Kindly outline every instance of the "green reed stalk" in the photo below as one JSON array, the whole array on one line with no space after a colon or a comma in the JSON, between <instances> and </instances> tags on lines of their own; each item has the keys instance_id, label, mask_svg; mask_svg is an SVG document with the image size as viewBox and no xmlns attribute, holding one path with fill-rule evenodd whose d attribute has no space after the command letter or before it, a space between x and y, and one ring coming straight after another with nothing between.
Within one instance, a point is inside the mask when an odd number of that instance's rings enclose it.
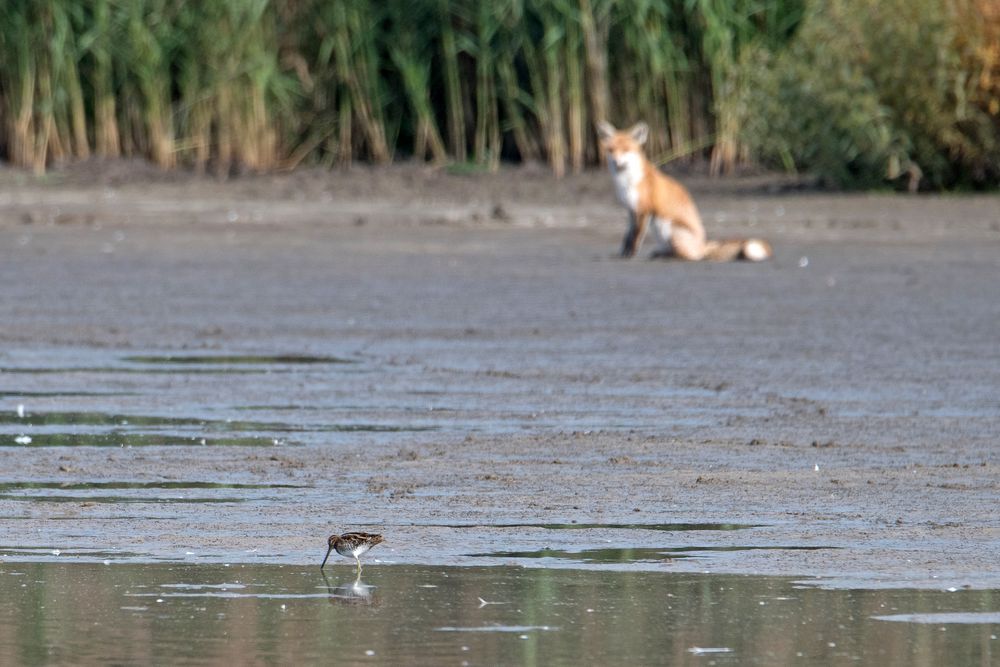
<instances>
[{"instance_id":1,"label":"green reed stalk","mask_svg":"<svg viewBox=\"0 0 1000 667\"><path fill-rule=\"evenodd\" d=\"M162 168L172 168L176 163L170 93L169 54L165 53L165 38L153 30L162 29L165 20L163 3L147 0L131 0L126 9L126 54L130 77L139 93L142 123L136 132L135 141L141 152Z\"/></svg>"},{"instance_id":2,"label":"green reed stalk","mask_svg":"<svg viewBox=\"0 0 1000 667\"><path fill-rule=\"evenodd\" d=\"M447 160L447 152L435 119L429 95L430 67L401 49L393 50L393 59L400 71L415 118L414 156L421 158L428 157L435 163L442 164Z\"/></svg>"},{"instance_id":3,"label":"green reed stalk","mask_svg":"<svg viewBox=\"0 0 1000 667\"><path fill-rule=\"evenodd\" d=\"M391 152L386 139L386 130L382 115L383 99L378 71L379 65L375 37L370 27L375 20L372 3L359 1L348 3L332 3L327 20L333 37L333 56L341 84L345 86L350 96L353 113L365 138L371 159L377 163L385 163L391 159Z\"/></svg>"},{"instance_id":4,"label":"green reed stalk","mask_svg":"<svg viewBox=\"0 0 1000 667\"><path fill-rule=\"evenodd\" d=\"M526 103L527 94L521 86L517 76L513 57L501 57L497 63L498 76L500 81L500 100L506 120L505 126L511 133L519 155L522 160L531 162L539 159L541 152L535 134L531 132L525 113L526 108L530 109L530 103ZM513 54L520 52L516 41L508 36L506 53Z\"/></svg>"},{"instance_id":5,"label":"green reed stalk","mask_svg":"<svg viewBox=\"0 0 1000 667\"><path fill-rule=\"evenodd\" d=\"M580 65L583 58L582 34L578 23L567 14L565 47L566 75L565 93L567 108L567 125L569 160L573 173L580 173L584 166L587 134L585 130L586 115L585 92L585 83L583 71ZM564 12L568 13L568 7L564 7Z\"/></svg>"},{"instance_id":6,"label":"green reed stalk","mask_svg":"<svg viewBox=\"0 0 1000 667\"><path fill-rule=\"evenodd\" d=\"M496 14L497 6L490 3L478 3L475 45L473 53L476 60L476 125L474 139L474 154L476 162L487 166L492 170L499 168L500 133L495 75L496 69L493 43L499 28L499 22Z\"/></svg>"},{"instance_id":7,"label":"green reed stalk","mask_svg":"<svg viewBox=\"0 0 1000 667\"><path fill-rule=\"evenodd\" d=\"M609 105L608 56L607 38L610 27L609 18L611 4L610 0L578 0L580 24L586 59L586 86L588 93L588 105L592 121L608 120L610 111Z\"/></svg>"},{"instance_id":8,"label":"green reed stalk","mask_svg":"<svg viewBox=\"0 0 1000 667\"><path fill-rule=\"evenodd\" d=\"M452 0L438 0L438 14L441 27L441 57L444 77L449 148L455 160L463 163L467 157L466 148L465 107L463 88L458 61L461 52L454 27L454 4Z\"/></svg>"},{"instance_id":9,"label":"green reed stalk","mask_svg":"<svg viewBox=\"0 0 1000 667\"><path fill-rule=\"evenodd\" d=\"M117 157L120 153L120 136L117 118L117 103L113 78L112 46L116 37L112 33L110 0L95 0L90 33L91 43L87 53L93 62L93 69L90 77L93 93L95 150L97 154L106 157Z\"/></svg>"},{"instance_id":10,"label":"green reed stalk","mask_svg":"<svg viewBox=\"0 0 1000 667\"><path fill-rule=\"evenodd\" d=\"M560 57L562 53L561 46L565 36L565 30L561 16L549 2L542 2L538 8L538 16L542 29L542 37L539 51L534 58L534 63L529 63L529 68L536 67L540 73L535 79L536 107L543 133L543 139L549 164L557 178L561 178L566 172L566 142L564 126L564 108L562 96L563 79L562 72L564 64Z\"/></svg>"}]
</instances>

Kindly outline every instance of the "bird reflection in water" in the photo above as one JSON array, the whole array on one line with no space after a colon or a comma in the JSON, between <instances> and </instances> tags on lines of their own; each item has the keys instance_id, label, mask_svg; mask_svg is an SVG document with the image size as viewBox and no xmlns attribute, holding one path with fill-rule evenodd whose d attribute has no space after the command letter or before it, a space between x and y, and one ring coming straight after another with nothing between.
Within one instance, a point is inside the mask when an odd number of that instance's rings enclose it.
<instances>
[{"instance_id":1,"label":"bird reflection in water","mask_svg":"<svg viewBox=\"0 0 1000 667\"><path fill-rule=\"evenodd\" d=\"M326 583L330 604L335 604L357 606L379 606L381 602L380 596L374 593L376 587L362 581L359 572L356 578L351 581L334 586L324 572L321 573Z\"/></svg>"}]
</instances>

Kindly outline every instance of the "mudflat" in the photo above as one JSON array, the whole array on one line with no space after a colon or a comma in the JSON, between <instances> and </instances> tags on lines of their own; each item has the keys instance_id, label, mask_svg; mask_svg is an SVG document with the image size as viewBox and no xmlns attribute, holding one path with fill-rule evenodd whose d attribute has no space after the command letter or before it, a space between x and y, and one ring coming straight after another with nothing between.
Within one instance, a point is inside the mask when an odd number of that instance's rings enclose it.
<instances>
[{"instance_id":1,"label":"mudflat","mask_svg":"<svg viewBox=\"0 0 1000 667\"><path fill-rule=\"evenodd\" d=\"M625 225L606 174L597 171L556 181L539 169L463 175L411 166L218 180L156 173L141 165L90 163L40 180L0 170L0 474L0 558L319 563L329 533L353 529L382 532L387 539L365 561L454 565L520 564L817 576L830 586L1000 587L1000 199L996 196L904 196L791 191L774 179L688 180L711 236L759 236L771 241L777 256L767 263L692 263L615 257Z\"/></svg>"}]
</instances>

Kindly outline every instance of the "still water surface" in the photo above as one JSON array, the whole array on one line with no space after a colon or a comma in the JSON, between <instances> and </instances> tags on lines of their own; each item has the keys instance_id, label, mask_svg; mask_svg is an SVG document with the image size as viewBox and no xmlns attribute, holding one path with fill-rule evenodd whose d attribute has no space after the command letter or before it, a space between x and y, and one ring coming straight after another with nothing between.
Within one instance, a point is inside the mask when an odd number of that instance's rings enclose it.
<instances>
[{"instance_id":1,"label":"still water surface","mask_svg":"<svg viewBox=\"0 0 1000 667\"><path fill-rule=\"evenodd\" d=\"M325 578L315 566L235 565L0 563L0 664L295 664L540 665L581 664L776 665L991 665L1000 662L1000 591L826 590L784 578L502 567L369 566L356 581L353 566L329 567Z\"/></svg>"}]
</instances>

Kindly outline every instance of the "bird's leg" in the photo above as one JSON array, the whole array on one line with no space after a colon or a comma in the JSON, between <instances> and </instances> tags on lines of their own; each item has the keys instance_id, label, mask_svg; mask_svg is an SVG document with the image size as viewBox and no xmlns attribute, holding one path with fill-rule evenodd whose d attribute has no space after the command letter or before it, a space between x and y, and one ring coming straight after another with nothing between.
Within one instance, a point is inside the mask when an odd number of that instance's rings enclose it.
<instances>
[{"instance_id":1,"label":"bird's leg","mask_svg":"<svg viewBox=\"0 0 1000 667\"><path fill-rule=\"evenodd\" d=\"M357 571L359 578L362 568L362 567L360 559L357 555L355 557L357 564Z\"/></svg>"}]
</instances>

